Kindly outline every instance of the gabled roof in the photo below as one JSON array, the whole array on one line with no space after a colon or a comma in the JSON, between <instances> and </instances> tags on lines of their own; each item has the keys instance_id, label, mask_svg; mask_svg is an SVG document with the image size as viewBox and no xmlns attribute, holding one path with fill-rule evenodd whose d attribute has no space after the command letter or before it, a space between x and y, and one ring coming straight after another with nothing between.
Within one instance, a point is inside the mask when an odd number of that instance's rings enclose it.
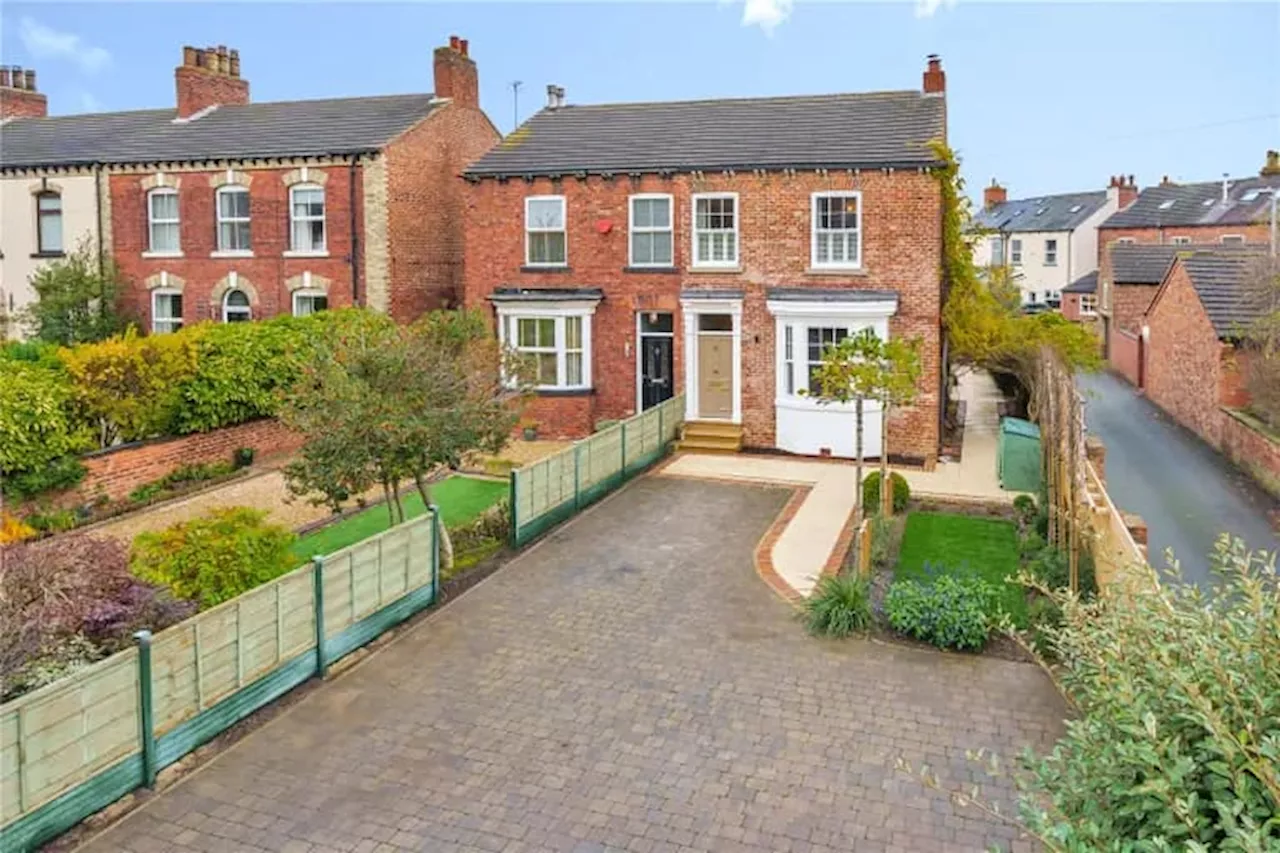
<instances>
[{"instance_id":1,"label":"gabled roof","mask_svg":"<svg viewBox=\"0 0 1280 853\"><path fill-rule=\"evenodd\" d=\"M1224 251L1220 249L1179 254L1177 261L1185 270L1219 338L1231 338L1239 335L1244 328L1266 312L1257 294L1251 293L1247 283L1255 267L1264 257L1263 251L1256 247L1251 250Z\"/></svg>"},{"instance_id":2,"label":"gabled roof","mask_svg":"<svg viewBox=\"0 0 1280 853\"><path fill-rule=\"evenodd\" d=\"M1165 227L1208 225L1243 225L1265 220L1270 202L1269 187L1280 187L1280 176L1254 177L1229 180L1227 198L1224 202L1221 181L1177 185L1173 184L1153 186L1143 190L1129 207L1114 214L1101 224L1100 228Z\"/></svg>"},{"instance_id":3,"label":"gabled roof","mask_svg":"<svg viewBox=\"0 0 1280 853\"><path fill-rule=\"evenodd\" d=\"M879 93L574 106L541 109L465 172L470 177L648 172L770 168L837 168L934 166L940 162L927 143L944 135L945 98L912 90Z\"/></svg>"},{"instance_id":4,"label":"gabled roof","mask_svg":"<svg viewBox=\"0 0 1280 853\"><path fill-rule=\"evenodd\" d=\"M1093 293L1097 292L1098 271L1095 270L1082 276L1064 288L1062 292L1067 293Z\"/></svg>"},{"instance_id":5,"label":"gabled roof","mask_svg":"<svg viewBox=\"0 0 1280 853\"><path fill-rule=\"evenodd\" d=\"M1181 247L1170 244L1113 244L1108 247L1110 257L1111 281L1120 284L1144 284L1157 285L1161 283L1172 262L1176 252Z\"/></svg>"},{"instance_id":6,"label":"gabled roof","mask_svg":"<svg viewBox=\"0 0 1280 853\"><path fill-rule=\"evenodd\" d=\"M973 218L976 226L1003 232L1069 231L1074 229L1105 205L1107 197L1105 189L1100 191L1062 194L1007 201L979 211Z\"/></svg>"},{"instance_id":7,"label":"gabled roof","mask_svg":"<svg viewBox=\"0 0 1280 853\"><path fill-rule=\"evenodd\" d=\"M427 93L220 106L191 120L177 122L175 109L164 109L9 120L0 125L0 168L166 162L362 153L378 149L446 103Z\"/></svg>"}]
</instances>

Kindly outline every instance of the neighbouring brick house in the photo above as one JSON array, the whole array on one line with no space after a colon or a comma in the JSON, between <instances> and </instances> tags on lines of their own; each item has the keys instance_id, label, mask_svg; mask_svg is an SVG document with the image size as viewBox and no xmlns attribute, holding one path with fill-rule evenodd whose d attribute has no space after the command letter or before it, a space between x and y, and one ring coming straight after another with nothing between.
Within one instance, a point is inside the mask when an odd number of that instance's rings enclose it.
<instances>
[{"instance_id":1,"label":"neighbouring brick house","mask_svg":"<svg viewBox=\"0 0 1280 853\"><path fill-rule=\"evenodd\" d=\"M1061 312L1066 319L1087 324L1092 327L1097 325L1097 284L1099 273L1096 269L1078 278L1062 290Z\"/></svg>"},{"instance_id":2,"label":"neighbouring brick house","mask_svg":"<svg viewBox=\"0 0 1280 853\"><path fill-rule=\"evenodd\" d=\"M824 345L865 327L884 335L921 337L923 368L915 404L892 413L887 446L888 455L932 464L938 452L941 387L941 197L930 140L946 139L945 79L939 59L930 56L921 90L839 95L582 106L563 104L563 89L548 87L549 104L468 169L466 302L493 309L501 338L539 362L538 394L528 413L546 435L582 436L600 421L624 417L679 393L686 393L687 440L706 446L772 448L804 454L849 457L855 452L850 408L820 405L803 395ZM881 417L868 405L866 447L871 457L882 453Z\"/></svg>"},{"instance_id":3,"label":"neighbouring brick house","mask_svg":"<svg viewBox=\"0 0 1280 853\"><path fill-rule=\"evenodd\" d=\"M459 303L462 282L461 169L498 141L500 135L479 107L477 71L466 41L455 38L434 52L435 93L252 104L236 50L183 48L183 62L175 71L177 109L19 119L6 124L0 138L0 166L7 170L105 170L107 177L100 206L99 230L130 285L123 306L153 331L169 331L200 320L237 321L358 304L408 320L429 309Z\"/></svg>"}]
</instances>

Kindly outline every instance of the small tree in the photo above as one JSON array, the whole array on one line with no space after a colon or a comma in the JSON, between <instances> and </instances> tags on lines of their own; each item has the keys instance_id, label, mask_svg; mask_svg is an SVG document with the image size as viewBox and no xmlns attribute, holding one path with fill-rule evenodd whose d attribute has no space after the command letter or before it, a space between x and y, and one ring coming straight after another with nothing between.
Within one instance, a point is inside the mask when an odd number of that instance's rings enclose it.
<instances>
[{"instance_id":1,"label":"small tree","mask_svg":"<svg viewBox=\"0 0 1280 853\"><path fill-rule=\"evenodd\" d=\"M856 472L854 513L855 521L860 522L863 514L861 485L863 477L864 453L864 404L866 400L878 400L885 406L895 402L900 403L911 398L920 374L919 341L883 341L868 327L826 348L816 374L818 390L813 394L820 403L852 403L854 407ZM882 471L882 494L893 494L888 485L886 454L888 442L887 429L883 429L881 457Z\"/></svg>"},{"instance_id":2,"label":"small tree","mask_svg":"<svg viewBox=\"0 0 1280 853\"><path fill-rule=\"evenodd\" d=\"M99 259L86 238L69 256L38 268L29 281L39 299L25 309L23 318L33 337L48 342L68 346L80 343L100 341L120 332L126 326L118 312L118 299L123 285L117 266L107 258Z\"/></svg>"}]
</instances>

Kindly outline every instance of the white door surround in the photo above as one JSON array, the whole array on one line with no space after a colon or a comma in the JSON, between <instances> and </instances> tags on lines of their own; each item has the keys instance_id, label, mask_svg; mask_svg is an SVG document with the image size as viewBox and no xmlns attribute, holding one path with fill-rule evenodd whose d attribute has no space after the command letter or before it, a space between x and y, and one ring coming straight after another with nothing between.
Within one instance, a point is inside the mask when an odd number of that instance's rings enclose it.
<instances>
[{"instance_id":1,"label":"white door surround","mask_svg":"<svg viewBox=\"0 0 1280 853\"><path fill-rule=\"evenodd\" d=\"M821 403L809 396L796 393L807 387L809 374L809 335L811 329L836 329L850 335L869 327L882 339L889 339L889 319L897 310L897 294L870 294L853 291L844 294L845 299L802 300L792 297L767 300L768 311L775 316L775 371L776 445L779 449L806 455L831 455L850 459L856 455L855 404ZM880 403L866 401L863 405L863 454L869 457L880 455L883 445L883 418ZM788 328L791 333L791 351L787 352Z\"/></svg>"},{"instance_id":2,"label":"white door surround","mask_svg":"<svg viewBox=\"0 0 1280 853\"><path fill-rule=\"evenodd\" d=\"M723 333L732 336L732 413L728 422L742 424L741 400L742 396L741 357L742 323L742 297L735 292L729 294L709 296L685 296L680 302L683 316L686 420L706 420L699 415L700 409L698 396L699 384L698 370L699 356L698 342L699 336L699 316L704 315L729 315L732 320L732 332Z\"/></svg>"}]
</instances>

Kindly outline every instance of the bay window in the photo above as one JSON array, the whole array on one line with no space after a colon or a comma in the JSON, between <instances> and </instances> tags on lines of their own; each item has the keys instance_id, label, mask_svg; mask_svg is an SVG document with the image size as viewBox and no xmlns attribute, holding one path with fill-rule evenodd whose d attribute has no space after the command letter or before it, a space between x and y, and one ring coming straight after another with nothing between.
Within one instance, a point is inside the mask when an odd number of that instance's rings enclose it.
<instances>
[{"instance_id":1,"label":"bay window","mask_svg":"<svg viewBox=\"0 0 1280 853\"><path fill-rule=\"evenodd\" d=\"M591 313L511 308L511 313L500 314L500 331L503 343L527 359L531 373L530 380L537 389L548 390L586 389L591 387L589 346Z\"/></svg>"}]
</instances>

